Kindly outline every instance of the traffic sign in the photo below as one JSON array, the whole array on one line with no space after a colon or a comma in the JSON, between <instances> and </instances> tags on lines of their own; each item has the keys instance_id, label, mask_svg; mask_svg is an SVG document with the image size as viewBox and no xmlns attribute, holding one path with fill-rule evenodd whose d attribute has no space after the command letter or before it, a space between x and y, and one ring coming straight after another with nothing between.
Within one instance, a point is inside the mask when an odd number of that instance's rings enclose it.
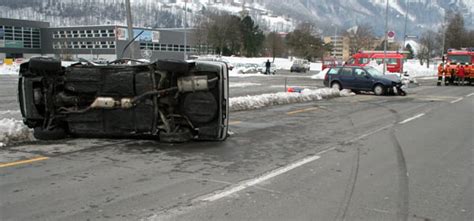
<instances>
[{"instance_id":1,"label":"traffic sign","mask_svg":"<svg viewBox=\"0 0 474 221\"><path fill-rule=\"evenodd\" d=\"M387 39L389 43L393 43L395 40L395 32L393 31L388 31L387 34Z\"/></svg>"}]
</instances>

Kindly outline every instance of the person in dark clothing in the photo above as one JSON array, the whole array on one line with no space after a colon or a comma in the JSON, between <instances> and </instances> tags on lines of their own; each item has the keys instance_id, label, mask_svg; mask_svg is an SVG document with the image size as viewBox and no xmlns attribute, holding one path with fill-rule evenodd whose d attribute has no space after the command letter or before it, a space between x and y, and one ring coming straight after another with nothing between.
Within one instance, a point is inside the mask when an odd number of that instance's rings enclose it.
<instances>
[{"instance_id":1,"label":"person in dark clothing","mask_svg":"<svg viewBox=\"0 0 474 221\"><path fill-rule=\"evenodd\" d=\"M457 71L458 85L462 86L464 85L465 77L465 69L463 65L462 64L459 68L458 73Z\"/></svg>"},{"instance_id":2,"label":"person in dark clothing","mask_svg":"<svg viewBox=\"0 0 474 221\"><path fill-rule=\"evenodd\" d=\"M271 63L268 58L265 64L266 70L265 69L265 74L270 75L271 73L270 74Z\"/></svg>"},{"instance_id":3,"label":"person in dark clothing","mask_svg":"<svg viewBox=\"0 0 474 221\"><path fill-rule=\"evenodd\" d=\"M455 82L456 74L455 74L456 72L454 68L452 68L450 73L451 73L450 79L449 82L452 86Z\"/></svg>"}]
</instances>

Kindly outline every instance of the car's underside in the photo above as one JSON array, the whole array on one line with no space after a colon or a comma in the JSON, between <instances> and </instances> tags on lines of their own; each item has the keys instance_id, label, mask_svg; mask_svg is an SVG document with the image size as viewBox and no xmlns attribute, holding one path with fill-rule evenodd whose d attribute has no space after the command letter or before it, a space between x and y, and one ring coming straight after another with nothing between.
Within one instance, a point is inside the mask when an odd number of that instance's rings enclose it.
<instances>
[{"instance_id":1,"label":"car's underside","mask_svg":"<svg viewBox=\"0 0 474 221\"><path fill-rule=\"evenodd\" d=\"M78 63L66 68L61 66L60 60L42 57L32 58L29 62L22 64L20 69L19 96L20 105L25 124L34 129L34 135L39 139L60 139L69 135L92 137L140 137L157 138L165 142L184 142L192 139L209 140L224 140L227 135L228 111L228 73L224 63L210 62L158 61L154 63L136 64L122 64L94 65L90 63Z\"/></svg>"}]
</instances>

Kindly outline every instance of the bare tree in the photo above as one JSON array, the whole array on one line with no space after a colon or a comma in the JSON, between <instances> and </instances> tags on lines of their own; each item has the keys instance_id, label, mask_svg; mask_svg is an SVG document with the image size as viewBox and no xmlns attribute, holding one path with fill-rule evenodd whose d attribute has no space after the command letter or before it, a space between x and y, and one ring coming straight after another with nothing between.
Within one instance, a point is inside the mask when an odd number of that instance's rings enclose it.
<instances>
[{"instance_id":1,"label":"bare tree","mask_svg":"<svg viewBox=\"0 0 474 221\"><path fill-rule=\"evenodd\" d=\"M275 57L280 56L284 53L285 49L285 45L283 40L281 36L276 32L270 32L266 37L265 45L266 49L270 52L273 58L273 62L275 61Z\"/></svg>"},{"instance_id":2,"label":"bare tree","mask_svg":"<svg viewBox=\"0 0 474 221\"><path fill-rule=\"evenodd\" d=\"M354 54L363 49L369 50L373 49L373 43L376 39L373 33L372 27L368 24L364 24L360 25L356 28L345 33L345 37L346 36L350 38L349 50L351 54Z\"/></svg>"},{"instance_id":3,"label":"bare tree","mask_svg":"<svg viewBox=\"0 0 474 221\"><path fill-rule=\"evenodd\" d=\"M425 60L428 68L429 68L430 62L432 57L435 53L439 45L438 39L436 33L430 30L423 33L421 38L420 41L420 49L418 55L419 60L420 58L420 63L423 64L423 60Z\"/></svg>"}]
</instances>

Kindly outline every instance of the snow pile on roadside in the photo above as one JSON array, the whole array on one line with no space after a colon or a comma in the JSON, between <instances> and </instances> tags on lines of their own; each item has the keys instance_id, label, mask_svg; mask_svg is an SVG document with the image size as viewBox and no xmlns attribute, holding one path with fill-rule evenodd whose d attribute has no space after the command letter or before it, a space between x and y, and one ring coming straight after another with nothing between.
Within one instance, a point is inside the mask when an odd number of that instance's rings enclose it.
<instances>
[{"instance_id":1,"label":"snow pile on roadside","mask_svg":"<svg viewBox=\"0 0 474 221\"><path fill-rule=\"evenodd\" d=\"M248 57L250 58L245 57L225 56L222 57L222 58L232 64L258 64L262 66L263 68L264 63L268 60L273 61L273 57ZM274 62L277 69L278 70L290 70L291 67L294 59L292 60L288 58L275 58ZM310 63L310 70L315 71L320 71L322 66L322 62L312 62L314 63Z\"/></svg>"},{"instance_id":2,"label":"snow pile on roadside","mask_svg":"<svg viewBox=\"0 0 474 221\"><path fill-rule=\"evenodd\" d=\"M321 71L317 74L311 76L311 79L324 79L326 75L329 70L329 68L327 68Z\"/></svg>"},{"instance_id":3,"label":"snow pile on roadside","mask_svg":"<svg viewBox=\"0 0 474 221\"><path fill-rule=\"evenodd\" d=\"M15 65L0 65L0 75L18 75L19 73L19 65L13 64Z\"/></svg>"},{"instance_id":4,"label":"snow pile on roadside","mask_svg":"<svg viewBox=\"0 0 474 221\"><path fill-rule=\"evenodd\" d=\"M22 121L9 118L2 118L4 119L0 119L0 147L1 147L17 142L33 141L34 139L32 133L32 131L24 125Z\"/></svg>"},{"instance_id":5,"label":"snow pile on roadside","mask_svg":"<svg viewBox=\"0 0 474 221\"><path fill-rule=\"evenodd\" d=\"M433 63L432 64L431 63L429 68L426 67L426 63L425 65L421 65L418 60L407 60L407 62L405 62L403 67L405 71L409 74L410 78L421 77L429 77L436 76L437 74L437 65ZM378 64L374 61L369 62L369 66L371 66L378 70L378 71L383 72L383 64Z\"/></svg>"},{"instance_id":6,"label":"snow pile on roadside","mask_svg":"<svg viewBox=\"0 0 474 221\"><path fill-rule=\"evenodd\" d=\"M313 71L321 71L322 67L322 63L320 62L311 62L310 65L310 70Z\"/></svg>"},{"instance_id":7,"label":"snow pile on roadside","mask_svg":"<svg viewBox=\"0 0 474 221\"><path fill-rule=\"evenodd\" d=\"M254 86L259 86L262 84L256 83L232 83L232 81L229 85L230 88L240 88Z\"/></svg>"},{"instance_id":8,"label":"snow pile on roadside","mask_svg":"<svg viewBox=\"0 0 474 221\"><path fill-rule=\"evenodd\" d=\"M259 72L257 73L253 73L241 74L234 68L233 70L229 72L229 76L232 77L240 77L238 78L253 77L260 76L260 77L264 76L268 76L270 75L266 75Z\"/></svg>"},{"instance_id":9,"label":"snow pile on roadside","mask_svg":"<svg viewBox=\"0 0 474 221\"><path fill-rule=\"evenodd\" d=\"M230 99L230 111L239 111L257 109L264 107L278 105L306 102L320 100L325 98L338 97L349 96L356 95L348 90L344 90L340 91L336 89L324 88L313 90L305 89L300 93L295 93L281 92L269 94L264 94L252 96L235 97Z\"/></svg>"},{"instance_id":10,"label":"snow pile on roadside","mask_svg":"<svg viewBox=\"0 0 474 221\"><path fill-rule=\"evenodd\" d=\"M436 76L437 74L437 64L434 63L430 64L429 68L426 67L426 64L421 66L418 60L408 60L404 65L404 71L408 71L407 72L410 76L411 77L429 77Z\"/></svg>"}]
</instances>

